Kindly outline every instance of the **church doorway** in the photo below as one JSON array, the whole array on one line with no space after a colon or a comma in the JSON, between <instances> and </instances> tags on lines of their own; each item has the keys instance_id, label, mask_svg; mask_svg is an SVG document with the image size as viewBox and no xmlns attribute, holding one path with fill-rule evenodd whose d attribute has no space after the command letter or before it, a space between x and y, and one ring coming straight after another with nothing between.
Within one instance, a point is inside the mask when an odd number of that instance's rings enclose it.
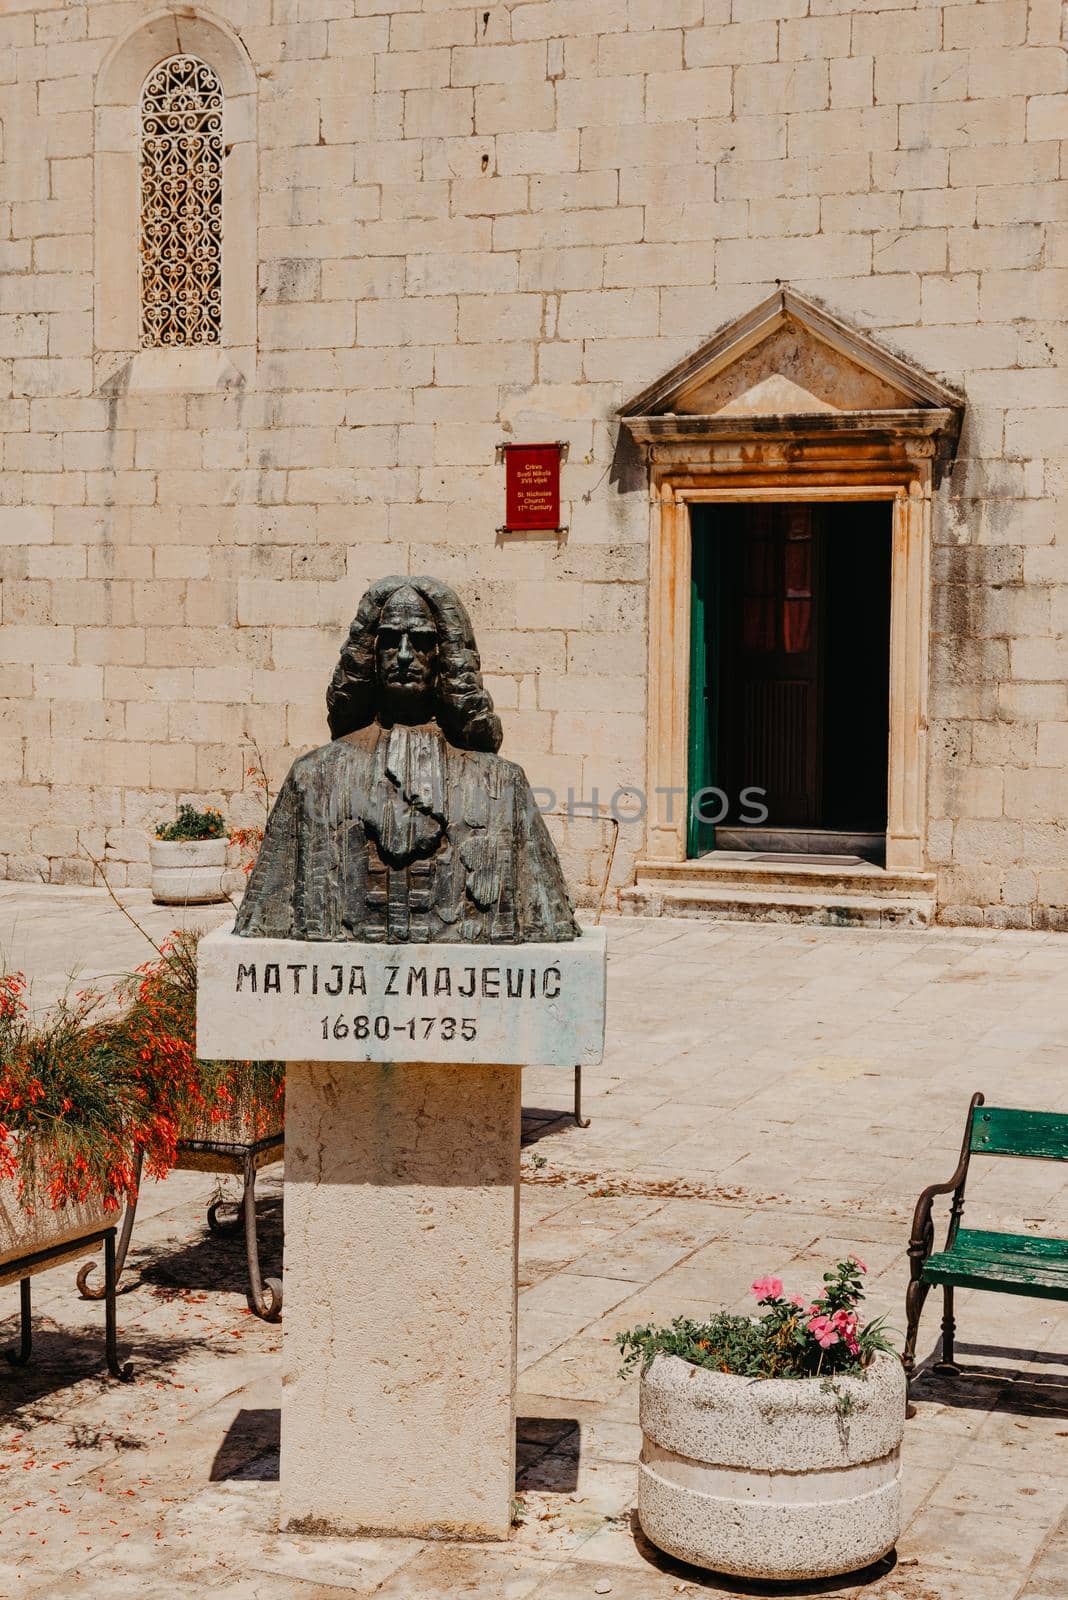
<instances>
[{"instance_id":1,"label":"church doorway","mask_svg":"<svg viewBox=\"0 0 1068 1600\"><path fill-rule=\"evenodd\" d=\"M691 506L690 799L687 853L692 858L716 849L786 856L853 856L882 865L886 847L890 711L891 507L887 501L719 503Z\"/></svg>"}]
</instances>

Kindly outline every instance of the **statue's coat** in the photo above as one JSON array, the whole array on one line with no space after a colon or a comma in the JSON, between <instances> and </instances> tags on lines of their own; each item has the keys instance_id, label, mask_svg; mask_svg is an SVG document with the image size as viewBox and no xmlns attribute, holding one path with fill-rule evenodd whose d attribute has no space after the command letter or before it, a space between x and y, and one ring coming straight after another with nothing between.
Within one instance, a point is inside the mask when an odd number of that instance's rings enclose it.
<instances>
[{"instance_id":1,"label":"statue's coat","mask_svg":"<svg viewBox=\"0 0 1068 1600\"><path fill-rule=\"evenodd\" d=\"M438 725L387 729L374 722L296 760L281 789L237 919L236 932L244 936L378 942L517 942L573 939L579 934L558 857L521 767L494 754L450 745Z\"/></svg>"}]
</instances>

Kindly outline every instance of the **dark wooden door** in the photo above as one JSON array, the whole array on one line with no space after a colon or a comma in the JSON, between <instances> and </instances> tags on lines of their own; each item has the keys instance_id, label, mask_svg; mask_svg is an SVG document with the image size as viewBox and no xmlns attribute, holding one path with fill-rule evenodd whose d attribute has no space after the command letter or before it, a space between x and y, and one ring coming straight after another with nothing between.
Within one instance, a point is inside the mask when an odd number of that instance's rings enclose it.
<instances>
[{"instance_id":1,"label":"dark wooden door","mask_svg":"<svg viewBox=\"0 0 1068 1600\"><path fill-rule=\"evenodd\" d=\"M715 848L715 824L710 818L723 816L718 801L711 792L717 784L719 749L719 721L717 701L722 601L722 541L709 529L706 509L694 508L691 577L690 700L688 756L687 855L694 859Z\"/></svg>"},{"instance_id":2,"label":"dark wooden door","mask_svg":"<svg viewBox=\"0 0 1068 1600\"><path fill-rule=\"evenodd\" d=\"M725 743L730 754L725 764L733 811L743 788L764 789L769 826L798 827L818 825L822 804L821 723L822 677L820 585L820 507L808 505L760 504L740 509L744 523L743 535L726 541L725 554L734 571L725 580L726 592L735 598L724 621L723 694Z\"/></svg>"}]
</instances>

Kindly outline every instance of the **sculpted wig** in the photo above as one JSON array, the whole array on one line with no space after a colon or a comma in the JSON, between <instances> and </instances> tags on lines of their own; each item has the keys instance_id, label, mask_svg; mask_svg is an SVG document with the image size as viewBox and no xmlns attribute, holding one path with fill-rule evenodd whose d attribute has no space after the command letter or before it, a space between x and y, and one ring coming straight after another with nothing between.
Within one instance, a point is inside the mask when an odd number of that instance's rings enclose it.
<instances>
[{"instance_id":1,"label":"sculpted wig","mask_svg":"<svg viewBox=\"0 0 1068 1600\"><path fill-rule=\"evenodd\" d=\"M395 592L408 587L421 596L435 620L438 638L438 674L435 690L437 720L450 743L461 749L496 752L502 741L502 728L481 675L479 657L469 616L453 589L431 577L390 576L376 581L363 596L327 692L328 717L331 736L335 740L373 722L377 709L376 641L382 609Z\"/></svg>"}]
</instances>

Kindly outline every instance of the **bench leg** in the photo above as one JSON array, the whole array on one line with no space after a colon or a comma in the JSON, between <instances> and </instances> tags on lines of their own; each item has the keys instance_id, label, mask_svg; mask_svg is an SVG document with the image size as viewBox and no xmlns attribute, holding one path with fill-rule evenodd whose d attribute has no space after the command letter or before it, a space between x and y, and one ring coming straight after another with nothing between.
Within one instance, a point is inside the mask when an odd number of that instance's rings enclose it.
<instances>
[{"instance_id":1,"label":"bench leg","mask_svg":"<svg viewBox=\"0 0 1068 1600\"><path fill-rule=\"evenodd\" d=\"M106 1235L104 1243L105 1261L105 1284L104 1288L105 1310L105 1344L107 1368L111 1376L122 1382L130 1382L133 1378L132 1363L120 1364L118 1356L117 1339L116 1295L118 1274L117 1270L115 1234L113 1230Z\"/></svg>"},{"instance_id":2,"label":"bench leg","mask_svg":"<svg viewBox=\"0 0 1068 1600\"><path fill-rule=\"evenodd\" d=\"M941 1352L939 1361L935 1363L934 1370L939 1373L952 1376L959 1376L959 1368L954 1361L954 1339L956 1326L954 1316L954 1291L951 1285L943 1285L943 1310Z\"/></svg>"},{"instance_id":3,"label":"bench leg","mask_svg":"<svg viewBox=\"0 0 1068 1600\"><path fill-rule=\"evenodd\" d=\"M582 1064L576 1064L574 1071L574 1120L577 1126L584 1129L590 1127L590 1118L582 1116Z\"/></svg>"},{"instance_id":4,"label":"bench leg","mask_svg":"<svg viewBox=\"0 0 1068 1600\"><path fill-rule=\"evenodd\" d=\"M227 1197L212 1201L208 1208L207 1219L209 1230L218 1235L236 1234L241 1228L244 1220L243 1200L235 1202ZM222 1216L222 1211L233 1212L233 1215Z\"/></svg>"},{"instance_id":5,"label":"bench leg","mask_svg":"<svg viewBox=\"0 0 1068 1600\"><path fill-rule=\"evenodd\" d=\"M915 1352L920 1318L929 1290L929 1285L921 1280L915 1279L909 1283L906 1299L907 1333L902 1359L907 1381L911 1385L915 1364Z\"/></svg>"},{"instance_id":6,"label":"bench leg","mask_svg":"<svg viewBox=\"0 0 1068 1600\"><path fill-rule=\"evenodd\" d=\"M135 1221L144 1157L143 1151L139 1150L135 1159L134 1188L134 1199L127 1199L117 1247L115 1270L116 1288L123 1273ZM87 1261L76 1275L76 1282L79 1293L83 1299L98 1300L105 1298L107 1288L104 1284L91 1286L88 1279L97 1269L96 1261Z\"/></svg>"},{"instance_id":7,"label":"bench leg","mask_svg":"<svg viewBox=\"0 0 1068 1600\"><path fill-rule=\"evenodd\" d=\"M281 1316L283 1291L281 1281L271 1276L265 1280L261 1277L256 1220L255 1193L256 1169L251 1156L246 1156L242 1207L244 1217L249 1284L248 1301L251 1310L265 1321L279 1321Z\"/></svg>"},{"instance_id":8,"label":"bench leg","mask_svg":"<svg viewBox=\"0 0 1068 1600\"><path fill-rule=\"evenodd\" d=\"M26 1365L30 1358L32 1343L31 1318L31 1281L29 1277L20 1280L20 1340L18 1349L5 1351L7 1359L12 1365L19 1366Z\"/></svg>"}]
</instances>

